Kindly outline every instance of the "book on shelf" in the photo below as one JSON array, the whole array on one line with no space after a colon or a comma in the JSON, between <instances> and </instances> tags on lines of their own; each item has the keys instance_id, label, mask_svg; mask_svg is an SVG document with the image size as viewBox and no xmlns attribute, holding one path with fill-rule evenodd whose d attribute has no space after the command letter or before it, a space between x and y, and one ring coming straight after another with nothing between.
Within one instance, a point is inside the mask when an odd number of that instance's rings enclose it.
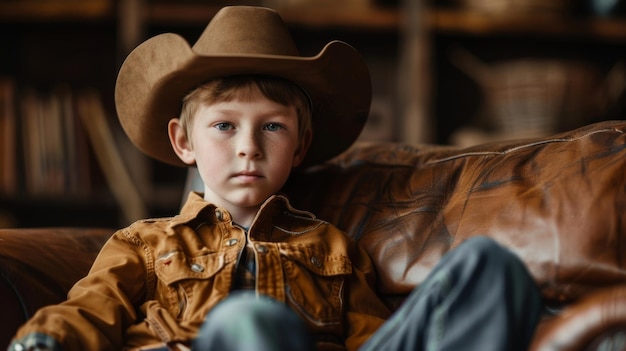
<instances>
[{"instance_id":1,"label":"book on shelf","mask_svg":"<svg viewBox=\"0 0 626 351\"><path fill-rule=\"evenodd\" d=\"M86 196L92 191L91 172L92 162L87 138L83 128L75 113L75 106L73 94L68 87L61 85L46 93L38 92L31 88L25 88L20 93L20 109L24 191L28 194L37 196L42 195L61 195L65 194Z\"/></svg>"},{"instance_id":2,"label":"book on shelf","mask_svg":"<svg viewBox=\"0 0 626 351\"><path fill-rule=\"evenodd\" d=\"M16 167L16 156L15 158L17 144L16 135L16 118L15 95L15 83L13 79L9 77L0 77L0 165L0 191L4 194L12 194L16 192L17 188L17 179L15 171Z\"/></svg>"},{"instance_id":3,"label":"book on shelf","mask_svg":"<svg viewBox=\"0 0 626 351\"><path fill-rule=\"evenodd\" d=\"M111 125L100 95L96 90L88 89L73 90L65 85L59 85L47 91L40 91L27 87L18 90L8 81L0 80L0 131L3 143L0 158L2 169L0 175L0 190L4 196L23 195L34 197L53 197L73 196L79 198L88 198L103 188L108 188L116 201L125 221L133 221L147 216L147 208L144 199L149 190L149 174L146 160L135 156L139 151L129 152L128 147L116 134ZM12 106L13 101L19 105L19 110Z\"/></svg>"},{"instance_id":4,"label":"book on shelf","mask_svg":"<svg viewBox=\"0 0 626 351\"><path fill-rule=\"evenodd\" d=\"M40 194L46 191L44 186L45 180L45 174L43 173L42 160L44 156L42 153L43 148L40 135L43 133L39 124L41 105L37 94L32 88L25 88L20 95L21 127L21 132L23 156L23 163L24 173L23 180L26 193L31 194Z\"/></svg>"},{"instance_id":5,"label":"book on shelf","mask_svg":"<svg viewBox=\"0 0 626 351\"><path fill-rule=\"evenodd\" d=\"M63 145L65 158L63 164L66 170L66 174L64 186L65 190L71 193L81 195L85 195L92 189L91 164L92 153L88 144L88 138L85 129L77 116L74 98L74 94L70 88L64 84L55 88L53 92L58 100L62 116L61 122L64 130Z\"/></svg>"}]
</instances>

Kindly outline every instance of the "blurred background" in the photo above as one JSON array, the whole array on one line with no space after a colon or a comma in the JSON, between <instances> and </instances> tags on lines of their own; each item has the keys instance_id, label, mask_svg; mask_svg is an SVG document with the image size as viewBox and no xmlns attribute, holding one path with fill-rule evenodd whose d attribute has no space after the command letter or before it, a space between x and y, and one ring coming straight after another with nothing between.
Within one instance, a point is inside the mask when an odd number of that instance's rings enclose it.
<instances>
[{"instance_id":1,"label":"blurred background","mask_svg":"<svg viewBox=\"0 0 626 351\"><path fill-rule=\"evenodd\" d=\"M371 69L374 94L370 118L360 140L468 146L486 142L549 135L602 120L623 119L626 105L626 0L267 0L245 1L195 0L0 0L0 227L83 226L120 227L138 218L175 215L180 205L187 170L165 165L142 156L129 142L120 128L115 115L113 92L117 71L125 56L144 39L163 32L177 32L193 43L218 8L227 5L256 5L276 8L287 22L304 55L315 55L328 40L345 40L363 54Z\"/></svg>"}]
</instances>

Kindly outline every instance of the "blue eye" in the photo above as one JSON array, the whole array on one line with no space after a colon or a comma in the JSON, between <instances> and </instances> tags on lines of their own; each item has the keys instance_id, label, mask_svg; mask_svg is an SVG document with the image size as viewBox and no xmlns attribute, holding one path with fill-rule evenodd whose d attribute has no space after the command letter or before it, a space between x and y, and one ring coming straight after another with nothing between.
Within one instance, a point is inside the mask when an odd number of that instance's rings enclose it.
<instances>
[{"instance_id":1,"label":"blue eye","mask_svg":"<svg viewBox=\"0 0 626 351\"><path fill-rule=\"evenodd\" d=\"M221 131L224 131L231 130L233 127L230 123L222 122L214 125L215 128Z\"/></svg>"},{"instance_id":2,"label":"blue eye","mask_svg":"<svg viewBox=\"0 0 626 351\"><path fill-rule=\"evenodd\" d=\"M285 128L281 125L276 123L270 123L265 126L265 128L266 130L271 131L278 131Z\"/></svg>"}]
</instances>

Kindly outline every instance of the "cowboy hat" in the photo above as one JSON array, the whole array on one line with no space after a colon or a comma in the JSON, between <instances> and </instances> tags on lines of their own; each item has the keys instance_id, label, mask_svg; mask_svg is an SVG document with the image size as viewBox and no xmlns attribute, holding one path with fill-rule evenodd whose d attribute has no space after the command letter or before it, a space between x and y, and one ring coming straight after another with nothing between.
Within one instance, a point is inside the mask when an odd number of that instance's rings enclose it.
<instances>
[{"instance_id":1,"label":"cowboy hat","mask_svg":"<svg viewBox=\"0 0 626 351\"><path fill-rule=\"evenodd\" d=\"M167 132L167 124L170 119L179 117L182 99L190 90L212 79L236 75L261 75L274 76L289 80L304 89L310 97L312 106L313 139L303 165L313 165L330 159L348 148L358 137L367 119L371 98L371 83L368 69L363 59L355 49L342 41L331 41L317 55L308 57L301 56L282 18L272 9L247 6L228 6L218 11L192 47L182 36L172 33L161 34L147 40L135 48L127 57L119 70L115 90L115 102L119 120L130 140L144 153L156 159L172 165L186 166L176 155L170 144Z\"/></svg>"}]
</instances>

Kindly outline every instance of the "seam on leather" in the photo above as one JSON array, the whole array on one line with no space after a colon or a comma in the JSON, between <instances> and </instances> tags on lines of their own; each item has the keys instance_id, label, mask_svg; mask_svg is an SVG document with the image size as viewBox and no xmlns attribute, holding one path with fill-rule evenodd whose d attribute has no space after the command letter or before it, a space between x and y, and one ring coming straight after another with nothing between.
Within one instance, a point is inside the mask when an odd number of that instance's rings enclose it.
<instances>
[{"instance_id":1,"label":"seam on leather","mask_svg":"<svg viewBox=\"0 0 626 351\"><path fill-rule=\"evenodd\" d=\"M523 149L534 146L553 143L560 142L573 142L595 134L609 132L616 132L620 134L624 133L622 130L614 128L608 128L604 129L592 131L580 136L571 138L557 138L542 140L509 148L503 151L486 151L468 152L440 159L432 160L425 163L428 164L432 164L445 162L466 157L493 155L501 155L511 153Z\"/></svg>"}]
</instances>

